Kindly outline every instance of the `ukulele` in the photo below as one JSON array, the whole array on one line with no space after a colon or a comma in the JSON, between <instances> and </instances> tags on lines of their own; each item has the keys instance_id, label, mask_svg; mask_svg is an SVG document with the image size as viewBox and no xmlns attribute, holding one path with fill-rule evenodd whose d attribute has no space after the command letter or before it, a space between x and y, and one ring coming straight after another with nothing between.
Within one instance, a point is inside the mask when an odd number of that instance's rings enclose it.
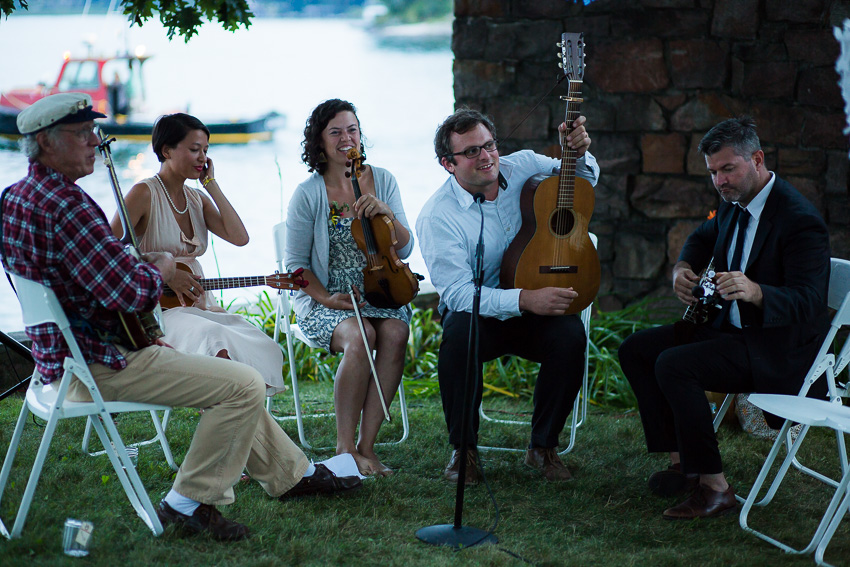
<instances>
[{"instance_id":1,"label":"ukulele","mask_svg":"<svg viewBox=\"0 0 850 567\"><path fill-rule=\"evenodd\" d=\"M164 335L161 322L161 308L157 305L153 311L129 313L118 312L118 317L121 324L119 339L123 345L133 350L138 350L154 344ZM126 250L137 259L141 258L138 248L138 241L129 218L119 185L112 158L110 145L116 138L107 139L102 129L97 129L100 142L98 146L110 175L110 180L116 201L118 214L123 228L123 236L121 240L125 245Z\"/></svg>"},{"instance_id":2,"label":"ukulele","mask_svg":"<svg viewBox=\"0 0 850 567\"><path fill-rule=\"evenodd\" d=\"M712 257L702 273L698 282L691 292L696 301L687 307L681 321L674 322L675 345L687 344L692 341L696 326L705 324L708 320L713 309L721 309L720 296L716 292L714 258Z\"/></svg>"},{"instance_id":3,"label":"ukulele","mask_svg":"<svg viewBox=\"0 0 850 567\"><path fill-rule=\"evenodd\" d=\"M539 289L547 287L573 288L578 294L566 311L567 315L578 313L592 303L598 292L600 281L600 265L597 252L588 234L588 225L595 203L594 189L588 181L575 175L577 151L563 144L560 176L538 174L528 179L522 189L520 200L522 223L519 231L504 255L500 271L500 284L502 288ZM584 65L584 45L582 33L564 33L560 44L562 61L560 65L569 80L569 95L561 98L567 102L565 122L569 127L579 116Z\"/></svg>"},{"instance_id":4,"label":"ukulele","mask_svg":"<svg viewBox=\"0 0 850 567\"><path fill-rule=\"evenodd\" d=\"M276 273L269 276L252 276L217 278L196 278L205 291L260 286L267 286L281 290L293 290L308 286L309 282L302 277L303 267L293 272L284 274ZM160 305L163 309L167 309L181 306L175 292L166 285L163 294L160 299ZM191 273L191 268L185 264L178 262L176 268Z\"/></svg>"},{"instance_id":5,"label":"ukulele","mask_svg":"<svg viewBox=\"0 0 850 567\"><path fill-rule=\"evenodd\" d=\"M364 297L373 307L397 309L411 302L419 292L419 280L425 279L421 275L412 273L408 265L398 257L395 247L398 242L393 221L385 215L379 214L372 218L354 219L351 225L352 234L359 249L365 254L367 263L363 270L364 280ZM347 151L347 165L351 168L345 175L351 179L356 201L362 196L358 178L363 168L362 163L366 158L354 147Z\"/></svg>"}]
</instances>

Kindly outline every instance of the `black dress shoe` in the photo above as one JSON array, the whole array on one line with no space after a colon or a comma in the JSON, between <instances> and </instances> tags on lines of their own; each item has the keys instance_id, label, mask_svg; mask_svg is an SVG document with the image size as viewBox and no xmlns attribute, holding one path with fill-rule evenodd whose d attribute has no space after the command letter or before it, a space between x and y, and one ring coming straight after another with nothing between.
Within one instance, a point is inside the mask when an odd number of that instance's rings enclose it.
<instances>
[{"instance_id":1,"label":"black dress shoe","mask_svg":"<svg viewBox=\"0 0 850 567\"><path fill-rule=\"evenodd\" d=\"M175 511L165 500L161 501L157 510L157 516L164 527L170 524L182 528L191 533L207 533L215 539L222 541L237 541L248 537L249 529L244 525L224 518L214 506L201 503L191 516Z\"/></svg>"},{"instance_id":2,"label":"black dress shoe","mask_svg":"<svg viewBox=\"0 0 850 567\"><path fill-rule=\"evenodd\" d=\"M478 453L476 449L467 449L467 462L465 474L465 485L470 486L479 484L480 476L478 469ZM461 451L457 449L453 451L449 462L444 471L444 478L449 481L454 483L458 483L461 455Z\"/></svg>"},{"instance_id":3,"label":"black dress shoe","mask_svg":"<svg viewBox=\"0 0 850 567\"><path fill-rule=\"evenodd\" d=\"M313 475L303 477L299 482L288 491L279 497L282 500L297 497L320 494L330 494L348 492L362 488L362 482L360 478L355 476L338 477L323 464L315 464L315 471Z\"/></svg>"},{"instance_id":4,"label":"black dress shoe","mask_svg":"<svg viewBox=\"0 0 850 567\"><path fill-rule=\"evenodd\" d=\"M688 475L681 472L681 463L675 463L666 469L653 473L648 480L648 487L653 494L663 497L669 497L687 494L696 489L699 483L699 475L694 474Z\"/></svg>"},{"instance_id":5,"label":"black dress shoe","mask_svg":"<svg viewBox=\"0 0 850 567\"><path fill-rule=\"evenodd\" d=\"M716 517L734 511L737 505L734 491L730 485L725 491L715 491L705 485L699 485L692 495L682 503L664 511L663 516L667 519L687 519Z\"/></svg>"}]
</instances>

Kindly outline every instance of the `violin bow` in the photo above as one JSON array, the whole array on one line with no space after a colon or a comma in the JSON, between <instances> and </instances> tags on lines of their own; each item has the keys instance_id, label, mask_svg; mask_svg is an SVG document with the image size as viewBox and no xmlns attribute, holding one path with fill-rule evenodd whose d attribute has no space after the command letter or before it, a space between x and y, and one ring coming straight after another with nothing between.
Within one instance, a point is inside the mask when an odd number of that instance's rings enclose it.
<instances>
[{"instance_id":1,"label":"violin bow","mask_svg":"<svg viewBox=\"0 0 850 567\"><path fill-rule=\"evenodd\" d=\"M372 350L369 344L363 323L354 289L353 284L349 292L354 310L355 316L357 320L362 338L366 349L367 357L369 361L370 369L376 385L384 415L387 422L391 422L391 418L385 401L381 385L375 368L372 354Z\"/></svg>"}]
</instances>

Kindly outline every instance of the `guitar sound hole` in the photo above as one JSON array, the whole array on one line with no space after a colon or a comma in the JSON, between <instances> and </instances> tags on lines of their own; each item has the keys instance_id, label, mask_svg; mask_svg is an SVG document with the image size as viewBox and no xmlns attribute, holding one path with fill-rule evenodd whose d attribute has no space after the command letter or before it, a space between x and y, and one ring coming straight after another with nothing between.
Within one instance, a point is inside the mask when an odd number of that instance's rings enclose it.
<instances>
[{"instance_id":1,"label":"guitar sound hole","mask_svg":"<svg viewBox=\"0 0 850 567\"><path fill-rule=\"evenodd\" d=\"M550 231L557 236L564 236L568 234L572 231L575 222L572 210L565 208L556 208L550 218Z\"/></svg>"}]
</instances>

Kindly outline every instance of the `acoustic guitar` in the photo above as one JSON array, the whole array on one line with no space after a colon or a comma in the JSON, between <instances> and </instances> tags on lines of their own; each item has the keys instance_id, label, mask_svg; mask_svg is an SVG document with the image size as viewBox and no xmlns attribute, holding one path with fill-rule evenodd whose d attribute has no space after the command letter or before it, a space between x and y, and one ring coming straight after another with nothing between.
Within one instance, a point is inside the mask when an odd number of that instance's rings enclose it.
<instances>
[{"instance_id":1,"label":"acoustic guitar","mask_svg":"<svg viewBox=\"0 0 850 567\"><path fill-rule=\"evenodd\" d=\"M299 289L308 285L308 281L303 278L303 267L293 272L283 274L277 273L267 276L248 276L217 278L196 278L205 291L261 286L268 286L275 289L290 290ZM160 306L165 309L180 307L180 303L175 292L165 285L163 294L160 299ZM191 269L185 264L177 262L176 268L191 273Z\"/></svg>"},{"instance_id":2,"label":"acoustic guitar","mask_svg":"<svg viewBox=\"0 0 850 567\"><path fill-rule=\"evenodd\" d=\"M600 281L600 265L597 252L588 234L588 225L595 203L594 189L588 181L575 175L577 151L564 145L562 149L560 174L556 176L536 175L527 180L522 189L520 200L522 223L519 231L504 255L500 271L500 284L502 288L539 289L547 287L572 288L579 294L565 313L570 314L578 313L591 304L598 292ZM562 63L560 64L569 80L569 95L561 98L567 102L565 121L569 127L579 115L584 69L584 42L582 33L564 33L560 44Z\"/></svg>"}]
</instances>

